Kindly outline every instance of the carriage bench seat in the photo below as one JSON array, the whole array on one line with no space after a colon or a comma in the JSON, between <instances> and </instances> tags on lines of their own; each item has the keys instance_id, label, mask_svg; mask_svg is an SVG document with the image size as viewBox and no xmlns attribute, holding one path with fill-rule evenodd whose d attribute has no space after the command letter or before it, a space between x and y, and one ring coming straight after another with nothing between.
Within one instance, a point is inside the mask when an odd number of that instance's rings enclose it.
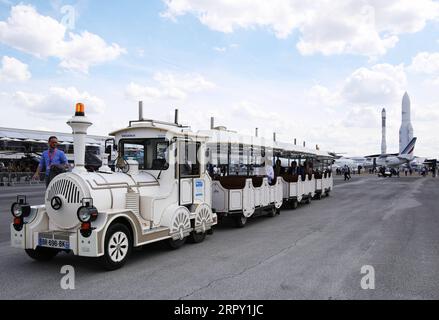
<instances>
[{"instance_id":1,"label":"carriage bench seat","mask_svg":"<svg viewBox=\"0 0 439 320\"><path fill-rule=\"evenodd\" d=\"M252 176L251 179L252 179L252 183L253 187L257 188L262 186L264 177L258 176Z\"/></svg>"},{"instance_id":2,"label":"carriage bench seat","mask_svg":"<svg viewBox=\"0 0 439 320\"><path fill-rule=\"evenodd\" d=\"M244 189L246 182L247 177L243 176L221 176L223 177L218 177L214 180L219 181L222 187L229 190L234 189Z\"/></svg>"},{"instance_id":3,"label":"carriage bench seat","mask_svg":"<svg viewBox=\"0 0 439 320\"><path fill-rule=\"evenodd\" d=\"M287 174L282 174L281 176L284 180L285 182L294 183L298 181L298 175L294 174L295 175Z\"/></svg>"}]
</instances>

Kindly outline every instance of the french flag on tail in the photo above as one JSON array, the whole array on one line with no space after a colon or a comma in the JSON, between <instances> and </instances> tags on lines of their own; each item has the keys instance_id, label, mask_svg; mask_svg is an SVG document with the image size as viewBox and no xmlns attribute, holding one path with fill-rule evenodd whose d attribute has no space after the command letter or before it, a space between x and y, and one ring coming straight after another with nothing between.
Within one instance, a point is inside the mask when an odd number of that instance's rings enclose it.
<instances>
[{"instance_id":1,"label":"french flag on tail","mask_svg":"<svg viewBox=\"0 0 439 320\"><path fill-rule=\"evenodd\" d=\"M400 156L412 156L414 151L415 145L417 139L415 136L404 149L401 153Z\"/></svg>"}]
</instances>

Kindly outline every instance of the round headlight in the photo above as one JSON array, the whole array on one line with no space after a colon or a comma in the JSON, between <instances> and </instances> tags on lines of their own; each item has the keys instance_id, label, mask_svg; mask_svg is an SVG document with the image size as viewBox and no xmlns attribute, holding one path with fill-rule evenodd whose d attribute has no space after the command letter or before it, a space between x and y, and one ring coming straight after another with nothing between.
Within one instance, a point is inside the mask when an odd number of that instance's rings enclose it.
<instances>
[{"instance_id":1,"label":"round headlight","mask_svg":"<svg viewBox=\"0 0 439 320\"><path fill-rule=\"evenodd\" d=\"M78 219L82 222L89 222L91 218L91 213L88 207L80 207L77 212Z\"/></svg>"},{"instance_id":2,"label":"round headlight","mask_svg":"<svg viewBox=\"0 0 439 320\"><path fill-rule=\"evenodd\" d=\"M19 203L13 203L13 205L11 207L11 212L13 216L17 218L22 216L23 212L22 207Z\"/></svg>"}]
</instances>

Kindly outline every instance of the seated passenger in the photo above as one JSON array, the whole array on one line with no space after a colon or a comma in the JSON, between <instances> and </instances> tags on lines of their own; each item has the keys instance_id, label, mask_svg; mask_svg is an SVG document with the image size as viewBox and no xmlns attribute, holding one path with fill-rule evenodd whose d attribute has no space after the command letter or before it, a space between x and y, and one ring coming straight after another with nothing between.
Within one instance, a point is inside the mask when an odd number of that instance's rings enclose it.
<instances>
[{"instance_id":1,"label":"seated passenger","mask_svg":"<svg viewBox=\"0 0 439 320\"><path fill-rule=\"evenodd\" d=\"M207 168L208 174L209 172L210 177L214 177L214 173L215 169L214 171L215 166L210 163L208 163Z\"/></svg>"},{"instance_id":2,"label":"seated passenger","mask_svg":"<svg viewBox=\"0 0 439 320\"><path fill-rule=\"evenodd\" d=\"M296 175L297 173L298 168L297 167L297 163L298 162L295 161L291 162L291 163L287 173L291 175Z\"/></svg>"},{"instance_id":3,"label":"seated passenger","mask_svg":"<svg viewBox=\"0 0 439 320\"><path fill-rule=\"evenodd\" d=\"M273 182L274 178L274 172L273 168L271 164L271 161L267 160L265 166L265 174L268 179L268 183L271 184Z\"/></svg>"},{"instance_id":4,"label":"seated passenger","mask_svg":"<svg viewBox=\"0 0 439 320\"><path fill-rule=\"evenodd\" d=\"M282 160L278 159L276 160L276 164L274 168L275 176L276 177L280 176L285 173L285 168L283 168L281 164L281 161Z\"/></svg>"},{"instance_id":5,"label":"seated passenger","mask_svg":"<svg viewBox=\"0 0 439 320\"><path fill-rule=\"evenodd\" d=\"M305 169L303 165L300 165L297 170L297 174L301 176L302 176L302 180L303 178L303 177L305 174Z\"/></svg>"}]
</instances>

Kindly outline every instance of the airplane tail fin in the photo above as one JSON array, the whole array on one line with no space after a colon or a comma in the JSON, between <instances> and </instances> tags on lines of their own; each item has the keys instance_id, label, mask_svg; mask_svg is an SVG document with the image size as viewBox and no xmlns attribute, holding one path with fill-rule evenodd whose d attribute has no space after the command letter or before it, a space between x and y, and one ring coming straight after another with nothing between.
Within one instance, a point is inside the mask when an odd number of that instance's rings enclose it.
<instances>
[{"instance_id":1,"label":"airplane tail fin","mask_svg":"<svg viewBox=\"0 0 439 320\"><path fill-rule=\"evenodd\" d=\"M400 154L399 157L406 158L412 158L413 156L415 146L417 138L415 136L403 150Z\"/></svg>"}]
</instances>

